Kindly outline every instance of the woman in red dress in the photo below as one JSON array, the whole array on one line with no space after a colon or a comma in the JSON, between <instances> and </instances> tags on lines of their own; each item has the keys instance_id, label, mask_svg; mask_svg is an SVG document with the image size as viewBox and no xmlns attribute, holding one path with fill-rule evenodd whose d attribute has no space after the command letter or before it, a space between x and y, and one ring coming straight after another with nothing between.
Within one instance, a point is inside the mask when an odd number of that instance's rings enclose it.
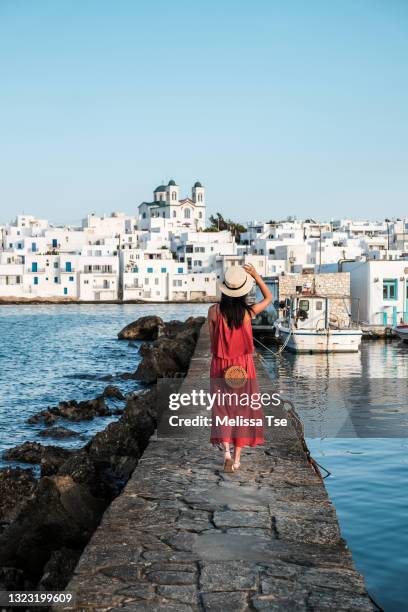
<instances>
[{"instance_id":1,"label":"woman in red dress","mask_svg":"<svg viewBox=\"0 0 408 612\"><path fill-rule=\"evenodd\" d=\"M224 471L231 472L236 471L240 465L241 448L245 446L254 446L264 443L263 428L263 413L259 406L255 408L242 401L245 396L250 398L259 391L252 354L254 350L251 319L264 310L272 300L272 294L260 276L252 265L248 264L243 267L233 266L226 270L224 281L219 286L221 293L221 302L209 307L208 316L210 332L212 358L210 372L211 392L226 394L218 397L228 397L227 402L221 401L215 402L212 413L212 425L210 443L222 445L225 452ZM223 375L230 366L240 366L246 371L246 378L239 386L234 388ZM261 301L251 306L247 305L246 298L253 285L253 278L264 296ZM230 446L234 444L234 457L232 460ZM256 424L248 424L252 418Z\"/></svg>"}]
</instances>

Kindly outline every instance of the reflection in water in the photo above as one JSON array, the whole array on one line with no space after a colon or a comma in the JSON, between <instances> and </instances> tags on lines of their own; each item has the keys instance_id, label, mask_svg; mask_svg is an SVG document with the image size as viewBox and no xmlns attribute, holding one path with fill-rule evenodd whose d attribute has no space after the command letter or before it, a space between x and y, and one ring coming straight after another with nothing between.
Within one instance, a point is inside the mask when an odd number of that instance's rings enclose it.
<instances>
[{"instance_id":1,"label":"reflection in water","mask_svg":"<svg viewBox=\"0 0 408 612\"><path fill-rule=\"evenodd\" d=\"M361 352L356 354L309 355L284 353L279 359L266 351L261 352L269 370L282 392L295 399L295 404L305 426L308 444L314 457L333 474L325 482L329 493L335 504L343 534L351 548L358 569L365 575L367 587L370 593L386 612L399 612L405 608L408 595L406 576L408 569L408 530L406 520L406 510L408 503L408 409L407 404L408 346L400 342L368 341L362 343Z\"/></svg>"}]
</instances>

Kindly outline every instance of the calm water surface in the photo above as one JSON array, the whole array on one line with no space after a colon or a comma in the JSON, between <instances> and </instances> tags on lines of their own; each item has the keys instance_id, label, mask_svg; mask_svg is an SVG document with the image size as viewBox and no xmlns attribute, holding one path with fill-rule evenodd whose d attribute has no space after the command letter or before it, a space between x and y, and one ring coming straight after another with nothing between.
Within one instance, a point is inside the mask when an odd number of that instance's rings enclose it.
<instances>
[{"instance_id":1,"label":"calm water surface","mask_svg":"<svg viewBox=\"0 0 408 612\"><path fill-rule=\"evenodd\" d=\"M397 342L387 343L380 341L363 344L361 353L354 355L293 355L285 353L279 358L262 349L262 354L271 376L277 380L283 393L296 400L296 406L304 422L309 446L314 457L333 474L325 481L329 493L335 504L343 533L351 549L358 568L365 576L368 591L387 612L400 612L407 609L408 593L408 524L407 517L408 495L408 411L405 406L408 371L408 347ZM109 384L115 384L124 392L137 391L137 381L114 378L124 372L133 372L139 363L138 342L117 341L117 332L128 323L145 314L157 314L168 320L207 313L208 305L170 305L40 305L0 306L0 367L1 375L0 398L0 451L29 439L68 446L82 446L86 440L113 419L108 417L66 426L81 432L82 439L57 441L37 436L41 426L28 425L26 421L29 416L61 400L94 398ZM102 379L108 375L114 376L110 382Z\"/></svg>"},{"instance_id":2,"label":"calm water surface","mask_svg":"<svg viewBox=\"0 0 408 612\"><path fill-rule=\"evenodd\" d=\"M332 473L325 481L328 492L336 507L343 535L352 551L357 568L364 574L368 591L386 612L401 612L408 609L408 436L407 380L408 374L408 345L398 342L371 341L362 343L361 352L356 354L312 355L295 355L285 352L280 359L263 350L262 355L273 378L278 380L283 395L293 399L304 424L308 445L314 458Z\"/></svg>"}]
</instances>

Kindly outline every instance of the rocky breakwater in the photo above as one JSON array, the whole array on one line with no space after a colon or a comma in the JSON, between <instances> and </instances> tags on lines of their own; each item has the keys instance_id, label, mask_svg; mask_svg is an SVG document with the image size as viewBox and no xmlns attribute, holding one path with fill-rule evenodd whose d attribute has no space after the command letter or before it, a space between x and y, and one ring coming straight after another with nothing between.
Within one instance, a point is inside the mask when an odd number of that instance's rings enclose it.
<instances>
[{"instance_id":1,"label":"rocky breakwater","mask_svg":"<svg viewBox=\"0 0 408 612\"><path fill-rule=\"evenodd\" d=\"M0 590L36 589L41 590L57 590L65 587L84 548L99 523L106 508L121 491L133 472L156 427L158 416L156 384L158 378L168 377L181 379L187 370L204 318L190 318L183 322L177 321L163 322L158 316L140 318L117 334L120 339L143 341L139 350L142 358L135 372L125 376L146 383L143 389L124 398L119 389L110 385L95 400L61 402L55 407L46 409L31 417L29 421L45 428L38 435L51 435L58 439L76 435L62 423L98 418L98 416L117 415L119 420L111 423L80 448L74 450L31 441L7 450L3 455L4 460L40 465L40 478L35 478L32 470L19 467L8 467L0 470ZM124 410L110 410L104 401L107 397L126 400Z\"/></svg>"}]
</instances>

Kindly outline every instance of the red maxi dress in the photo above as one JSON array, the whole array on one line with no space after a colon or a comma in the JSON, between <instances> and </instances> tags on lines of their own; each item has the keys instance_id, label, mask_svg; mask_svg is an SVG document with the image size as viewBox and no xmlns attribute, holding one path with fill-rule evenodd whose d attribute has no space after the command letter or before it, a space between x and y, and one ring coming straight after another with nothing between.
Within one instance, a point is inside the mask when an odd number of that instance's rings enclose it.
<instances>
[{"instance_id":1,"label":"red maxi dress","mask_svg":"<svg viewBox=\"0 0 408 612\"><path fill-rule=\"evenodd\" d=\"M212 410L212 422L210 442L214 444L227 442L239 447L248 446L255 446L264 443L264 417L262 408L256 403L256 408L252 407L253 399L259 398L259 390L253 358L254 349L251 320L245 321L240 328L230 328L222 315L218 303L216 307L216 318L211 339L211 348L212 358L210 370L210 383L211 393L216 394L222 393L234 396L228 401L215 401ZM248 378L244 385L238 389L232 389L225 383L224 374L225 369L233 365L239 365L245 368ZM224 418L231 419L236 422L231 424Z\"/></svg>"}]
</instances>

